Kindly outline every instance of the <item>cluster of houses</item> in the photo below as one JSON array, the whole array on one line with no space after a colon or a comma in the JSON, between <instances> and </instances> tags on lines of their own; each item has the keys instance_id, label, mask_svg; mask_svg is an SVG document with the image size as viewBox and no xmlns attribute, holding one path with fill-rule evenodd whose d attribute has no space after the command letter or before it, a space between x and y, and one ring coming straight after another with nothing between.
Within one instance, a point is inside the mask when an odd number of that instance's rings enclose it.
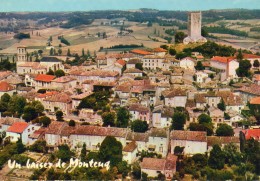
<instances>
[{"instance_id":1,"label":"cluster of houses","mask_svg":"<svg viewBox=\"0 0 260 181\"><path fill-rule=\"evenodd\" d=\"M175 108L182 108L187 111L189 117L184 128L188 128L190 123L198 122L198 118L202 113L210 115L215 128L222 123L228 124L234 128L238 127L237 123L245 119L241 111L248 109L247 103L260 105L260 75L255 75L251 84L238 84L234 89L227 86L219 86L219 83L237 78L236 71L239 65L236 57L225 57L215 56L208 60L198 53L194 53L194 57L188 57L178 60L171 56L163 48L156 48L150 51L138 49L122 54L97 55L96 62L88 62L78 66L72 66L65 64L56 57L44 57L38 62L28 62L26 47L18 47L17 58L17 73L6 71L0 72L0 97L5 93L12 95L16 92L24 97L29 101L36 100L42 103L48 116L60 109L67 117L72 116L82 99L92 95L95 91L104 90L113 92L110 100L112 106L125 106L131 114L131 121L138 119L147 122L150 128L146 133L136 133L126 128L120 128L96 126L97 122L102 126L102 118L92 110L81 110L79 120L82 118L96 120L94 125L78 125L72 128L65 122L58 122L54 121L46 128L29 123L17 118L7 117L0 117L0 131L5 131L12 142L21 138L24 144L30 145L39 139L45 139L50 150L55 150L58 145L66 143L73 149L80 149L84 142L90 151L97 151L100 145L106 136L113 136L123 144L123 159L130 164L136 161L139 152L143 151L154 152L163 158L144 158L141 164L142 171L153 177L157 176L160 172L170 179L176 170L176 162L177 158L174 154L175 146L184 147L183 153L187 155L209 152L214 144L224 145L232 142L239 146L239 136L227 137L206 136L206 132L194 131L169 131ZM249 129L244 132L246 138L253 138L259 140L260 130L254 131ZM51 70L64 70L65 76L60 77L45 74ZM260 56L243 54L252 64L256 59L260 60ZM195 67L197 62L202 60L205 70L197 71ZM226 109L221 111L218 107L219 102L224 102Z\"/></svg>"}]
</instances>

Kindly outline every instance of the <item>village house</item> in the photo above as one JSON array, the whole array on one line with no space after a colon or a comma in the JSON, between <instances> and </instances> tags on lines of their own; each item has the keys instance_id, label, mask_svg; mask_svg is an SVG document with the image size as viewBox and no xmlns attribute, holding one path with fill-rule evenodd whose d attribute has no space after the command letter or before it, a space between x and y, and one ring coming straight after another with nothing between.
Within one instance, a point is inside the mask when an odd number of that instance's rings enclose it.
<instances>
[{"instance_id":1,"label":"village house","mask_svg":"<svg viewBox=\"0 0 260 181\"><path fill-rule=\"evenodd\" d=\"M237 95L232 92L228 91L218 91L216 95L222 98L226 106L226 110L231 110L235 111L239 113L241 113L242 109L244 108L244 104L240 96Z\"/></svg>"},{"instance_id":2,"label":"village house","mask_svg":"<svg viewBox=\"0 0 260 181\"><path fill-rule=\"evenodd\" d=\"M110 82L114 82L118 79L119 75L119 72L108 71L104 70L93 70L89 71L79 70L71 70L69 74L70 76L76 78L80 84L87 80L89 81L93 80L94 81L101 81Z\"/></svg>"},{"instance_id":3,"label":"village house","mask_svg":"<svg viewBox=\"0 0 260 181\"><path fill-rule=\"evenodd\" d=\"M218 70L222 72L221 75L221 79L222 81L227 79L230 78L237 78L236 70L239 66L239 64L237 60L233 57L225 57L215 56L210 60L210 64L212 68Z\"/></svg>"},{"instance_id":4,"label":"village house","mask_svg":"<svg viewBox=\"0 0 260 181\"><path fill-rule=\"evenodd\" d=\"M155 107L152 113L152 123L153 127L160 128L170 127L171 125L172 119L172 115L173 117L174 112L173 108L168 107L161 105Z\"/></svg>"},{"instance_id":5,"label":"village house","mask_svg":"<svg viewBox=\"0 0 260 181\"><path fill-rule=\"evenodd\" d=\"M259 128L257 129L248 129L242 130L242 132L246 140L248 140L252 138L257 141L260 142L260 129Z\"/></svg>"},{"instance_id":6,"label":"village house","mask_svg":"<svg viewBox=\"0 0 260 181\"><path fill-rule=\"evenodd\" d=\"M34 130L33 132L33 129L31 134L29 134L28 139L28 144L30 145L34 144L37 140L44 140L45 136L45 134L46 128L40 127L42 128L37 129L39 130Z\"/></svg>"},{"instance_id":7,"label":"village house","mask_svg":"<svg viewBox=\"0 0 260 181\"><path fill-rule=\"evenodd\" d=\"M208 78L208 74L202 71L199 71L195 73L196 78L196 82L200 83L204 83L207 78Z\"/></svg>"},{"instance_id":8,"label":"village house","mask_svg":"<svg viewBox=\"0 0 260 181\"><path fill-rule=\"evenodd\" d=\"M176 107L185 107L187 99L186 91L182 89L175 89L167 91L162 92L162 94L164 98L164 102L165 106Z\"/></svg>"},{"instance_id":9,"label":"village house","mask_svg":"<svg viewBox=\"0 0 260 181\"><path fill-rule=\"evenodd\" d=\"M239 137L231 136L207 136L207 148L209 153L212 149L214 145L218 145L222 148L226 145L230 144L234 144L237 148L237 151L240 151L240 141Z\"/></svg>"},{"instance_id":10,"label":"village house","mask_svg":"<svg viewBox=\"0 0 260 181\"><path fill-rule=\"evenodd\" d=\"M160 128L151 128L149 132L148 147L148 151L151 152L158 153L156 154L162 155L163 159L164 158L167 156L168 150L169 135L169 131L168 129Z\"/></svg>"},{"instance_id":11,"label":"village house","mask_svg":"<svg viewBox=\"0 0 260 181\"><path fill-rule=\"evenodd\" d=\"M145 56L142 58L143 62L143 68L151 70L157 70L158 68L162 69L163 67L163 65L164 57L162 57L154 55L147 55L149 56Z\"/></svg>"},{"instance_id":12,"label":"village house","mask_svg":"<svg viewBox=\"0 0 260 181\"><path fill-rule=\"evenodd\" d=\"M220 124L224 123L224 112L221 110L215 107L211 107L208 109L208 113L211 118L215 128Z\"/></svg>"},{"instance_id":13,"label":"village house","mask_svg":"<svg viewBox=\"0 0 260 181\"><path fill-rule=\"evenodd\" d=\"M190 123L198 123L198 118L203 112L203 111L196 108L195 109L187 107L186 109L188 112L189 116L189 120L187 122L186 120L185 128L189 127Z\"/></svg>"},{"instance_id":14,"label":"village house","mask_svg":"<svg viewBox=\"0 0 260 181\"><path fill-rule=\"evenodd\" d=\"M194 69L195 64L195 60L193 58L189 57L186 57L180 60L180 67L186 69L194 70L195 68Z\"/></svg>"},{"instance_id":15,"label":"village house","mask_svg":"<svg viewBox=\"0 0 260 181\"><path fill-rule=\"evenodd\" d=\"M176 172L176 168L177 156L170 154L168 154L167 158L162 159L156 158L144 158L140 165L141 167L141 172L145 173L149 176L147 177L157 177L159 173L164 174L167 180L170 180Z\"/></svg>"},{"instance_id":16,"label":"village house","mask_svg":"<svg viewBox=\"0 0 260 181\"><path fill-rule=\"evenodd\" d=\"M13 75L14 74L10 71L0 71L0 81L1 81L5 80Z\"/></svg>"},{"instance_id":17,"label":"village house","mask_svg":"<svg viewBox=\"0 0 260 181\"><path fill-rule=\"evenodd\" d=\"M131 115L131 120L133 121L138 119L139 120L146 121L148 125L150 123L150 119L151 113L150 115L150 110L149 108L144 106L140 104L131 104L128 109Z\"/></svg>"},{"instance_id":18,"label":"village house","mask_svg":"<svg viewBox=\"0 0 260 181\"><path fill-rule=\"evenodd\" d=\"M52 121L51 123L46 130L45 135L45 140L48 148L50 148L50 151L54 151L57 147L58 146L61 144L61 134L60 136L62 129L68 124L65 122Z\"/></svg>"},{"instance_id":19,"label":"village house","mask_svg":"<svg viewBox=\"0 0 260 181\"><path fill-rule=\"evenodd\" d=\"M34 78L34 80L33 84L35 89L37 90L42 89L51 89L53 88L51 82L51 81L55 79L55 76L51 75L39 74Z\"/></svg>"},{"instance_id":20,"label":"village house","mask_svg":"<svg viewBox=\"0 0 260 181\"><path fill-rule=\"evenodd\" d=\"M15 122L7 129L6 133L6 137L10 137L10 141L13 142L17 142L20 138L22 142L22 143L26 145L29 144L29 140L28 139L29 135L33 133L36 130L40 129L40 126L35 125L24 122Z\"/></svg>"},{"instance_id":21,"label":"village house","mask_svg":"<svg viewBox=\"0 0 260 181\"><path fill-rule=\"evenodd\" d=\"M147 144L149 139L149 135L146 131L145 133L131 132L129 130L128 134L127 132L126 143L135 142L137 144L137 148L138 152L141 152L143 150L147 150Z\"/></svg>"},{"instance_id":22,"label":"village house","mask_svg":"<svg viewBox=\"0 0 260 181\"><path fill-rule=\"evenodd\" d=\"M143 57L148 55L152 55L152 53L144 50L138 49L134 49L129 52L133 54L135 58L143 58Z\"/></svg>"},{"instance_id":23,"label":"village house","mask_svg":"<svg viewBox=\"0 0 260 181\"><path fill-rule=\"evenodd\" d=\"M123 160L127 162L129 164L131 164L136 160L137 156L137 145L134 140L133 142L132 140L132 142L125 144L127 145L123 148L122 152L123 156Z\"/></svg>"},{"instance_id":24,"label":"village house","mask_svg":"<svg viewBox=\"0 0 260 181\"><path fill-rule=\"evenodd\" d=\"M225 123L233 127L238 127L238 122L239 122L245 119L239 112L233 110L230 110L226 111L226 114L230 117L229 119L225 119Z\"/></svg>"},{"instance_id":25,"label":"village house","mask_svg":"<svg viewBox=\"0 0 260 181\"><path fill-rule=\"evenodd\" d=\"M246 105L252 98L260 96L260 85L254 84L250 84L252 85L244 86L241 88L236 89L234 92L238 92L239 93L241 98L242 98L244 104Z\"/></svg>"},{"instance_id":26,"label":"village house","mask_svg":"<svg viewBox=\"0 0 260 181\"><path fill-rule=\"evenodd\" d=\"M97 68L102 68L107 66L107 59L106 55L100 55L98 56L97 56L96 60L97 64Z\"/></svg>"},{"instance_id":27,"label":"village house","mask_svg":"<svg viewBox=\"0 0 260 181\"><path fill-rule=\"evenodd\" d=\"M5 81L1 81L0 84L0 97L6 93L10 95L11 97L16 91L15 87L14 87Z\"/></svg>"},{"instance_id":28,"label":"village house","mask_svg":"<svg viewBox=\"0 0 260 181\"><path fill-rule=\"evenodd\" d=\"M71 97L72 101L72 109L77 109L77 108L82 100L83 99L87 97L88 97L94 93L92 92L88 91L90 92L85 92L81 94L76 95L72 95Z\"/></svg>"},{"instance_id":29,"label":"village house","mask_svg":"<svg viewBox=\"0 0 260 181\"><path fill-rule=\"evenodd\" d=\"M126 143L127 129L123 128L107 127L103 127L86 125L82 125L78 127L77 127L74 132L70 134L70 141L73 149L74 148L78 146L82 146L84 142L86 145L87 150L93 151L97 151L102 143L106 136L111 136L115 137L118 141L120 141L123 147L125 147Z\"/></svg>"},{"instance_id":30,"label":"village house","mask_svg":"<svg viewBox=\"0 0 260 181\"><path fill-rule=\"evenodd\" d=\"M138 64L142 63L140 59L134 58L136 59L131 59L127 62L126 67L127 69L136 68L136 64Z\"/></svg>"},{"instance_id":31,"label":"village house","mask_svg":"<svg viewBox=\"0 0 260 181\"><path fill-rule=\"evenodd\" d=\"M10 126L14 124L16 122L24 122L24 120L19 118L11 117L5 116L7 117L2 117L1 112L0 113L0 132L6 132Z\"/></svg>"},{"instance_id":32,"label":"village house","mask_svg":"<svg viewBox=\"0 0 260 181\"><path fill-rule=\"evenodd\" d=\"M71 97L67 93L61 92L62 93L55 94L46 98L42 101L42 103L47 111L54 113L58 110L60 110L66 115L70 113L72 108L72 101Z\"/></svg>"},{"instance_id":33,"label":"village house","mask_svg":"<svg viewBox=\"0 0 260 181\"><path fill-rule=\"evenodd\" d=\"M126 69L124 72L124 74L128 75L126 74L133 75L135 77L142 77L143 75L143 71L135 68L129 68L131 69Z\"/></svg>"},{"instance_id":34,"label":"village house","mask_svg":"<svg viewBox=\"0 0 260 181\"><path fill-rule=\"evenodd\" d=\"M170 134L171 154L174 154L174 149L175 151L176 146L183 147L184 147L184 149L183 153L186 155L193 155L199 153L204 154L207 150L207 133L202 131L188 131L176 130L172 130Z\"/></svg>"},{"instance_id":35,"label":"village house","mask_svg":"<svg viewBox=\"0 0 260 181\"><path fill-rule=\"evenodd\" d=\"M77 80L75 78L68 76L63 76L52 80L51 83L51 87L53 87L55 89L63 90L67 90L73 88L77 85Z\"/></svg>"}]
</instances>

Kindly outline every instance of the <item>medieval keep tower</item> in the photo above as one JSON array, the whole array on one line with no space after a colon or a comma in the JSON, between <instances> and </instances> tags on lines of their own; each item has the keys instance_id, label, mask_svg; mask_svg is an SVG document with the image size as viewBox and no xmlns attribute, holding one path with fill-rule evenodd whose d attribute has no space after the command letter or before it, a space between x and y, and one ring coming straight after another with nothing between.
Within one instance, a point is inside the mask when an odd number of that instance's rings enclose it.
<instances>
[{"instance_id":1,"label":"medieval keep tower","mask_svg":"<svg viewBox=\"0 0 260 181\"><path fill-rule=\"evenodd\" d=\"M199 42L207 42L206 38L202 37L201 34L201 21L202 19L201 12L189 12L188 17L188 37L186 37L183 41L184 44Z\"/></svg>"}]
</instances>

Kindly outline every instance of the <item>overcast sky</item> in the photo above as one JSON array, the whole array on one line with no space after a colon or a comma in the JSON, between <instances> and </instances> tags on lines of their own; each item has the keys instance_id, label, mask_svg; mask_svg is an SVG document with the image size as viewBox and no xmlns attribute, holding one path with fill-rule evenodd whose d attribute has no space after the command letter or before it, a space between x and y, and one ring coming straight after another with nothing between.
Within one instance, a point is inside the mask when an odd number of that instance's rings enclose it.
<instances>
[{"instance_id":1,"label":"overcast sky","mask_svg":"<svg viewBox=\"0 0 260 181\"><path fill-rule=\"evenodd\" d=\"M101 10L108 10L112 9L121 10L129 10L143 8L150 8L162 10L197 10L220 9L242 8L249 9L260 9L260 0L0 0L0 12L21 11L78 11Z\"/></svg>"}]
</instances>

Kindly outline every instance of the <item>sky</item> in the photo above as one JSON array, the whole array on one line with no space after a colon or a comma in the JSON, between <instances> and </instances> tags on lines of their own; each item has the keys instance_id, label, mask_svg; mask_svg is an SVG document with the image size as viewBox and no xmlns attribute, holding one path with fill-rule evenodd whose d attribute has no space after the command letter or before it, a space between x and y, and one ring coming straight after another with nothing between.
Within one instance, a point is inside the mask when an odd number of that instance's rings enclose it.
<instances>
[{"instance_id":1,"label":"sky","mask_svg":"<svg viewBox=\"0 0 260 181\"><path fill-rule=\"evenodd\" d=\"M0 0L0 12L10 12L17 11L21 12L30 11L50 11L54 12L59 11L80 11L103 10L131 10L143 8L149 8L161 10L198 10L221 9L231 9L235 8L254 9L260 9L260 0Z\"/></svg>"}]
</instances>

